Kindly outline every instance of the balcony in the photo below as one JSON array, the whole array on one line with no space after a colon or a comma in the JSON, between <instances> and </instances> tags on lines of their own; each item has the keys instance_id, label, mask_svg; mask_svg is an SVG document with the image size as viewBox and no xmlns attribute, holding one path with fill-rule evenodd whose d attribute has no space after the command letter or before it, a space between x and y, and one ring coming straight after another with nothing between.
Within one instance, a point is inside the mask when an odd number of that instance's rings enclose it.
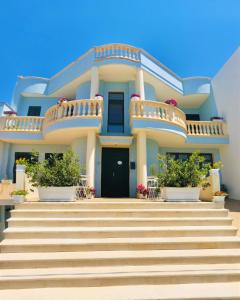
<instances>
[{"instance_id":1,"label":"balcony","mask_svg":"<svg viewBox=\"0 0 240 300\"><path fill-rule=\"evenodd\" d=\"M140 49L127 45L121 44L109 44L111 45L107 45L95 47L95 61L99 61L107 59L126 59L131 61L138 62L140 61Z\"/></svg>"},{"instance_id":2,"label":"balcony","mask_svg":"<svg viewBox=\"0 0 240 300\"><path fill-rule=\"evenodd\" d=\"M141 130L145 130L151 138L151 135L160 141L169 138L176 141L191 143L197 142L199 137L206 138L204 143L226 143L227 137L227 131L226 124L221 121L186 121L186 117L184 112L177 108L161 102L144 100L135 100L130 102L130 109L132 132L136 133ZM213 138L221 138L219 140Z\"/></svg>"},{"instance_id":3,"label":"balcony","mask_svg":"<svg viewBox=\"0 0 240 300\"><path fill-rule=\"evenodd\" d=\"M59 143L59 142L66 143L75 138L86 134L86 129L93 129L97 131L100 131L102 120L103 100L76 100L67 102L60 105L54 105L46 112L45 117L28 117L24 116L12 117L0 117L0 139L7 141L14 140L32 140L36 139L40 140L44 139L48 141Z\"/></svg>"}]
</instances>

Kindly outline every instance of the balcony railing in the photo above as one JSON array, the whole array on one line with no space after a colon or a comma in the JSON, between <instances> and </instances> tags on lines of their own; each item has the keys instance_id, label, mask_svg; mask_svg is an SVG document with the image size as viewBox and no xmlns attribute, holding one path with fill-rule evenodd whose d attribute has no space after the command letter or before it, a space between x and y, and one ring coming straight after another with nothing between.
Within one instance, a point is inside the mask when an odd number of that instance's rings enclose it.
<instances>
[{"instance_id":1,"label":"balcony railing","mask_svg":"<svg viewBox=\"0 0 240 300\"><path fill-rule=\"evenodd\" d=\"M0 131L20 131L37 132L42 130L43 123L44 119L44 117L34 117L22 116L24 117L17 116L15 117L11 116L9 117L4 117L0 118Z\"/></svg>"},{"instance_id":2,"label":"balcony railing","mask_svg":"<svg viewBox=\"0 0 240 300\"><path fill-rule=\"evenodd\" d=\"M95 48L95 60L101 60L114 58L117 59L126 59L134 61L140 61L140 49L131 46L120 44L110 44L112 45L108 45L100 46Z\"/></svg>"},{"instance_id":3,"label":"balcony railing","mask_svg":"<svg viewBox=\"0 0 240 300\"><path fill-rule=\"evenodd\" d=\"M131 100L130 108L131 114L132 119L148 119L157 120L174 124L178 125L186 129L186 117L183 111L175 107L161 102L144 100Z\"/></svg>"},{"instance_id":4,"label":"balcony railing","mask_svg":"<svg viewBox=\"0 0 240 300\"><path fill-rule=\"evenodd\" d=\"M56 105L52 107L46 112L45 117L45 125L48 125L50 123L60 120L64 120L72 118L101 118L102 116L103 100L89 99L91 100L75 100L64 103L60 105Z\"/></svg>"},{"instance_id":5,"label":"balcony railing","mask_svg":"<svg viewBox=\"0 0 240 300\"><path fill-rule=\"evenodd\" d=\"M226 125L224 122L220 121L188 121L186 122L187 126L187 129L188 135L195 136L226 136L227 134Z\"/></svg>"}]
</instances>

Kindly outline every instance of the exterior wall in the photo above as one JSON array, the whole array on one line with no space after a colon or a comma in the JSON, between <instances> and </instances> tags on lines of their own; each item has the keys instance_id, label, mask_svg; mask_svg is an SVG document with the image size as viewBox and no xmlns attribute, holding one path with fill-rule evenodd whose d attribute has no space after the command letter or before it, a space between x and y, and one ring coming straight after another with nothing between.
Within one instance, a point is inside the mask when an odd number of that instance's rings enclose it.
<instances>
[{"instance_id":1,"label":"exterior wall","mask_svg":"<svg viewBox=\"0 0 240 300\"><path fill-rule=\"evenodd\" d=\"M145 95L145 99L147 100L151 100L156 101L156 93L154 87L150 84L148 83L144 83Z\"/></svg>"},{"instance_id":2,"label":"exterior wall","mask_svg":"<svg viewBox=\"0 0 240 300\"><path fill-rule=\"evenodd\" d=\"M77 153L79 157L81 168L81 173L84 174L86 173L86 154L87 142L87 138L85 137L81 137L83 138L76 139L71 145L71 149L72 147L73 151Z\"/></svg>"},{"instance_id":3,"label":"exterior wall","mask_svg":"<svg viewBox=\"0 0 240 300\"><path fill-rule=\"evenodd\" d=\"M157 171L159 170L158 161L157 157L159 153L159 146L157 142L153 140L149 139L147 139L147 175L150 176L152 175L150 171L152 165L156 170Z\"/></svg>"},{"instance_id":4,"label":"exterior wall","mask_svg":"<svg viewBox=\"0 0 240 300\"><path fill-rule=\"evenodd\" d=\"M230 144L227 146L221 149L221 154L224 165L223 176L224 181L226 184L230 193L230 197L234 199L240 200L240 187L239 183L240 173L240 162L239 158L240 148L240 141L239 137L240 119L239 117L240 107L239 97L240 93L240 47L222 68L213 79L212 83L213 89L213 93L220 116L224 117L228 125L228 131L230 138Z\"/></svg>"},{"instance_id":5,"label":"exterior wall","mask_svg":"<svg viewBox=\"0 0 240 300\"><path fill-rule=\"evenodd\" d=\"M19 104L18 110L17 112L19 116L27 116L29 106L41 106L41 116L45 116L44 115L49 108L57 103L57 98L48 98L28 97L21 97L21 101Z\"/></svg>"},{"instance_id":6,"label":"exterior wall","mask_svg":"<svg viewBox=\"0 0 240 300\"><path fill-rule=\"evenodd\" d=\"M7 111L11 111L10 107L4 103L1 103L0 101L0 116L4 116L4 112Z\"/></svg>"},{"instance_id":7,"label":"exterior wall","mask_svg":"<svg viewBox=\"0 0 240 300\"><path fill-rule=\"evenodd\" d=\"M80 84L76 90L76 99L89 99L90 97L90 93L91 83L92 82L88 81L84 83Z\"/></svg>"},{"instance_id":8,"label":"exterior wall","mask_svg":"<svg viewBox=\"0 0 240 300\"><path fill-rule=\"evenodd\" d=\"M130 129L130 120L129 111L130 97L133 92L134 94L134 82L123 83L111 82L105 82L101 81L100 84L100 92L104 97L104 103L103 120L102 131L102 135L129 135L131 134ZM108 121L108 93L110 92L123 92L124 94L124 133L108 133L107 129Z\"/></svg>"},{"instance_id":9,"label":"exterior wall","mask_svg":"<svg viewBox=\"0 0 240 300\"><path fill-rule=\"evenodd\" d=\"M208 98L202 105L200 108L200 110L201 120L205 121L209 121L211 117L218 116L218 112L216 104L214 97L212 88L211 87L211 92Z\"/></svg>"}]
</instances>

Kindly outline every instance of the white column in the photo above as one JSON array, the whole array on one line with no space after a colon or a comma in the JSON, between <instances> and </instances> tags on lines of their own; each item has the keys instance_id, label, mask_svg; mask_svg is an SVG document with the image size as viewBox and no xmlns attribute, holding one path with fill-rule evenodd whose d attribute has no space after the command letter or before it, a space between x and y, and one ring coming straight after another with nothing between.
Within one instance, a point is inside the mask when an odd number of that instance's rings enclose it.
<instances>
[{"instance_id":1,"label":"white column","mask_svg":"<svg viewBox=\"0 0 240 300\"><path fill-rule=\"evenodd\" d=\"M146 138L146 133L144 132L139 132L137 135L137 183L140 184L147 186L147 163Z\"/></svg>"},{"instance_id":2,"label":"white column","mask_svg":"<svg viewBox=\"0 0 240 300\"><path fill-rule=\"evenodd\" d=\"M95 94L99 92L99 75L98 68L95 66L94 65L91 69L91 86L90 95L90 99L94 99Z\"/></svg>"},{"instance_id":3,"label":"white column","mask_svg":"<svg viewBox=\"0 0 240 300\"><path fill-rule=\"evenodd\" d=\"M16 165L16 190L25 190L25 165Z\"/></svg>"},{"instance_id":4,"label":"white column","mask_svg":"<svg viewBox=\"0 0 240 300\"><path fill-rule=\"evenodd\" d=\"M94 187L95 171L95 161L96 143L96 132L92 130L88 132L87 141L87 145L86 164L86 173L88 180L88 184L90 187Z\"/></svg>"},{"instance_id":5,"label":"white column","mask_svg":"<svg viewBox=\"0 0 240 300\"><path fill-rule=\"evenodd\" d=\"M145 96L144 81L144 77L143 70L140 68L137 69L136 84L136 89L138 94L139 92L141 99L141 100L145 100Z\"/></svg>"}]
</instances>

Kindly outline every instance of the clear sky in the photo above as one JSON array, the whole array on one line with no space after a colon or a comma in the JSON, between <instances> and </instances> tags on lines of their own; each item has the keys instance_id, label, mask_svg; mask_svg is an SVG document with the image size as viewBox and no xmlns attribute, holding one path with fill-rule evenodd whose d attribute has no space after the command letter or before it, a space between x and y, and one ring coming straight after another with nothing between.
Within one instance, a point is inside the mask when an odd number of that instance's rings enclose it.
<instances>
[{"instance_id":1,"label":"clear sky","mask_svg":"<svg viewBox=\"0 0 240 300\"><path fill-rule=\"evenodd\" d=\"M17 75L31 75L45 77L50 77L60 70L93 46L109 43L126 43L143 48L176 73L182 77L195 76L213 76L240 44L240 0L103 0L0 0L0 99L10 102L15 84Z\"/></svg>"}]
</instances>

